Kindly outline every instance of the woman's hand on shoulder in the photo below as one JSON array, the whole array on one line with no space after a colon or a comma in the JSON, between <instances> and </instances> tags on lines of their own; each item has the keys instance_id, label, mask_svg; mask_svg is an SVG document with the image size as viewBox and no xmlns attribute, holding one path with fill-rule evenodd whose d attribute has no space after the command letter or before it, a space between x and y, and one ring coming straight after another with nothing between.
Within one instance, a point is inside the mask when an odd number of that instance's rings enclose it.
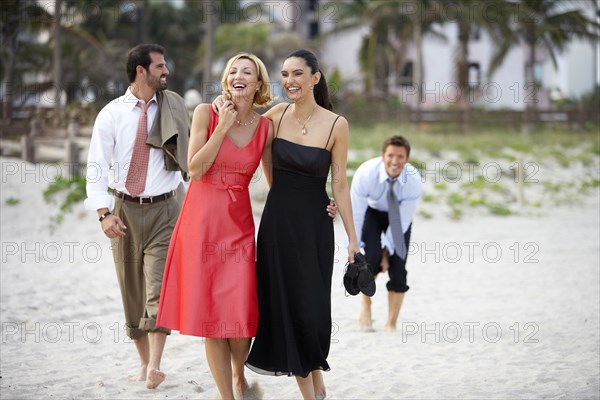
<instances>
[{"instance_id":1,"label":"woman's hand on shoulder","mask_svg":"<svg viewBox=\"0 0 600 400\"><path fill-rule=\"evenodd\" d=\"M278 120L285 109L290 103L284 102L275 105L262 115L272 121Z\"/></svg>"},{"instance_id":2,"label":"woman's hand on shoulder","mask_svg":"<svg viewBox=\"0 0 600 400\"><path fill-rule=\"evenodd\" d=\"M274 134L274 126L273 121L272 121L268 119L268 133L266 142L265 147L269 147L269 150L273 140Z\"/></svg>"},{"instance_id":3,"label":"woman's hand on shoulder","mask_svg":"<svg viewBox=\"0 0 600 400\"><path fill-rule=\"evenodd\" d=\"M226 99L227 98L223 95L220 95L216 97L211 104L212 110L217 114L218 114Z\"/></svg>"}]
</instances>

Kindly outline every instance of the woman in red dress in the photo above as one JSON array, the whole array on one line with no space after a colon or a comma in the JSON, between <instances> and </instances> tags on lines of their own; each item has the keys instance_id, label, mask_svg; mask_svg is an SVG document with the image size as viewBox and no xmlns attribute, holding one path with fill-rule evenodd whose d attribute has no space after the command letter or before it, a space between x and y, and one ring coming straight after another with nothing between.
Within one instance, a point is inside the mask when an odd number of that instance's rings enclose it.
<instances>
[{"instance_id":1,"label":"woman in red dress","mask_svg":"<svg viewBox=\"0 0 600 400\"><path fill-rule=\"evenodd\" d=\"M206 337L205 350L211 372L223 399L233 398L234 392L240 396L249 389L244 375L244 364L249 351L251 338L255 336L258 322L258 313L255 253L255 231L248 186L262 158L264 175L271 185L271 145L273 133L272 122L253 111L254 107L267 105L272 99L268 74L263 62L252 54L242 53L230 58L220 81L228 99L217 115L209 104L201 104L194 110L188 154L189 171L192 181L187 192L171 241L165 267L157 324L189 335Z\"/></svg>"}]
</instances>

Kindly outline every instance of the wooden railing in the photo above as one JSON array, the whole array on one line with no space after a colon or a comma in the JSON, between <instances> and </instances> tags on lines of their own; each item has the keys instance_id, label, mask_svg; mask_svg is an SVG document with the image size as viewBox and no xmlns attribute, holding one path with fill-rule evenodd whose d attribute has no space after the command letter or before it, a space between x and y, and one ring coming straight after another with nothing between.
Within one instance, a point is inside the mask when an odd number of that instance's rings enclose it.
<instances>
[{"instance_id":1,"label":"wooden railing","mask_svg":"<svg viewBox=\"0 0 600 400\"><path fill-rule=\"evenodd\" d=\"M504 126L510 129L517 130L528 124L534 126L551 125L561 125L568 129L581 129L588 124L600 124L600 112L579 108L560 110L528 112L524 111L502 110L472 110L468 112L457 110L412 110L407 107L390 107L383 104L371 104L362 107L344 106L337 107L335 111L347 117L350 123L355 123L363 125L369 125L375 123L390 123L394 124L409 123L426 125L445 124L458 131L462 129L463 124L467 123L472 126Z\"/></svg>"},{"instance_id":2,"label":"wooden railing","mask_svg":"<svg viewBox=\"0 0 600 400\"><path fill-rule=\"evenodd\" d=\"M32 119L29 132L18 137L15 133L15 130L11 131L11 135L3 135L0 138L0 154L6 156L15 156L32 163L41 162L61 162L67 165L78 165L86 162L88 148L91 136L91 127L81 127L78 123L74 122L69 123L67 129L59 130L50 130L44 131L36 121Z\"/></svg>"},{"instance_id":3,"label":"wooden railing","mask_svg":"<svg viewBox=\"0 0 600 400\"><path fill-rule=\"evenodd\" d=\"M345 116L352 123L361 124L386 123L393 124L412 123L424 129L433 128L437 125L441 125L452 130L461 131L466 120L470 126L496 126L517 130L528 124L535 126L551 124L564 126L565 129L580 129L589 124L600 124L600 112L581 108L553 111L538 111L534 113L506 110L471 110L468 114L458 110L412 110L407 107L390 107L382 103L375 103L359 107L339 106L336 111ZM26 126L0 126L0 154L19 157L30 162L62 162L75 164L85 163L91 134L92 126L81 127L77 122L70 122L65 130L43 130L37 120L32 118L28 132Z\"/></svg>"}]
</instances>

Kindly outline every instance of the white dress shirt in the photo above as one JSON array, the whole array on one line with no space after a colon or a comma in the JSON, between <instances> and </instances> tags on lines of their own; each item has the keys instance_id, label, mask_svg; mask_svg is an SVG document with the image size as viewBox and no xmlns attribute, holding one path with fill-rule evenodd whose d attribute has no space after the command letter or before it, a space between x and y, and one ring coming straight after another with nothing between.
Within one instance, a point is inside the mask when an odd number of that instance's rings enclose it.
<instances>
[{"instance_id":1,"label":"white dress shirt","mask_svg":"<svg viewBox=\"0 0 600 400\"><path fill-rule=\"evenodd\" d=\"M114 196L108 192L108 187L128 194L125 184L135 141L138 124L142 110L136 106L138 102L145 103L132 94L129 87L124 95L112 101L102 109L95 120L89 149L86 178L87 182L86 188L87 198L84 203L86 208L90 210L97 210L103 208L114 209ZM167 171L165 167L163 150L151 147L145 188L139 197L149 197L159 195L176 189L182 179L181 173L177 171ZM156 94L147 112L147 127L149 132L158 110Z\"/></svg>"},{"instance_id":2,"label":"white dress shirt","mask_svg":"<svg viewBox=\"0 0 600 400\"><path fill-rule=\"evenodd\" d=\"M379 211L388 212L388 206L387 193L390 186L388 182L389 176L386 172L382 157L378 157L369 160L360 165L353 177L351 188L351 195L354 223L361 247L365 246L361 239L366 210L370 207ZM407 231L415 215L418 203L422 193L422 183L420 173L410 163L406 163L393 188L398 199L403 233ZM393 254L394 250L393 239L389 226L381 243Z\"/></svg>"}]
</instances>

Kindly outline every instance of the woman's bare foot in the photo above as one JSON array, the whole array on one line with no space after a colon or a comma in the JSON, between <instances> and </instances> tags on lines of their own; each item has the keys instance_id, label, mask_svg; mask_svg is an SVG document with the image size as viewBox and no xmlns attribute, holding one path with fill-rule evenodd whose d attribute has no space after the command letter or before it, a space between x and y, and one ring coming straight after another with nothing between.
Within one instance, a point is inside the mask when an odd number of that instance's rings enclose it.
<instances>
[{"instance_id":1,"label":"woman's bare foot","mask_svg":"<svg viewBox=\"0 0 600 400\"><path fill-rule=\"evenodd\" d=\"M244 393L248 390L249 386L248 381L244 378L237 381L239 382L234 383L234 396L235 400L240 399L240 400L244 398Z\"/></svg>"},{"instance_id":2,"label":"woman's bare foot","mask_svg":"<svg viewBox=\"0 0 600 400\"><path fill-rule=\"evenodd\" d=\"M147 372L147 368L148 367L145 366L141 367L138 373L139 374L128 376L128 381L131 382L145 381L146 380Z\"/></svg>"},{"instance_id":3,"label":"woman's bare foot","mask_svg":"<svg viewBox=\"0 0 600 400\"><path fill-rule=\"evenodd\" d=\"M165 380L166 374L154 368L149 370L147 375L146 378L146 388L150 389L154 389L157 387Z\"/></svg>"},{"instance_id":4,"label":"woman's bare foot","mask_svg":"<svg viewBox=\"0 0 600 400\"><path fill-rule=\"evenodd\" d=\"M264 395L264 391L258 382L253 382L250 386L244 378L244 389L242 390L239 389L239 385L235 390L235 399L244 400L262 400Z\"/></svg>"},{"instance_id":5,"label":"woman's bare foot","mask_svg":"<svg viewBox=\"0 0 600 400\"><path fill-rule=\"evenodd\" d=\"M313 386L316 400L324 400L326 397L326 390L322 373L322 371L318 370L316 370L311 373L313 381Z\"/></svg>"},{"instance_id":6,"label":"woman's bare foot","mask_svg":"<svg viewBox=\"0 0 600 400\"><path fill-rule=\"evenodd\" d=\"M315 399L318 400L325 400L326 396L326 391L324 387L323 388L323 389L321 393L320 393L315 390Z\"/></svg>"}]
</instances>

